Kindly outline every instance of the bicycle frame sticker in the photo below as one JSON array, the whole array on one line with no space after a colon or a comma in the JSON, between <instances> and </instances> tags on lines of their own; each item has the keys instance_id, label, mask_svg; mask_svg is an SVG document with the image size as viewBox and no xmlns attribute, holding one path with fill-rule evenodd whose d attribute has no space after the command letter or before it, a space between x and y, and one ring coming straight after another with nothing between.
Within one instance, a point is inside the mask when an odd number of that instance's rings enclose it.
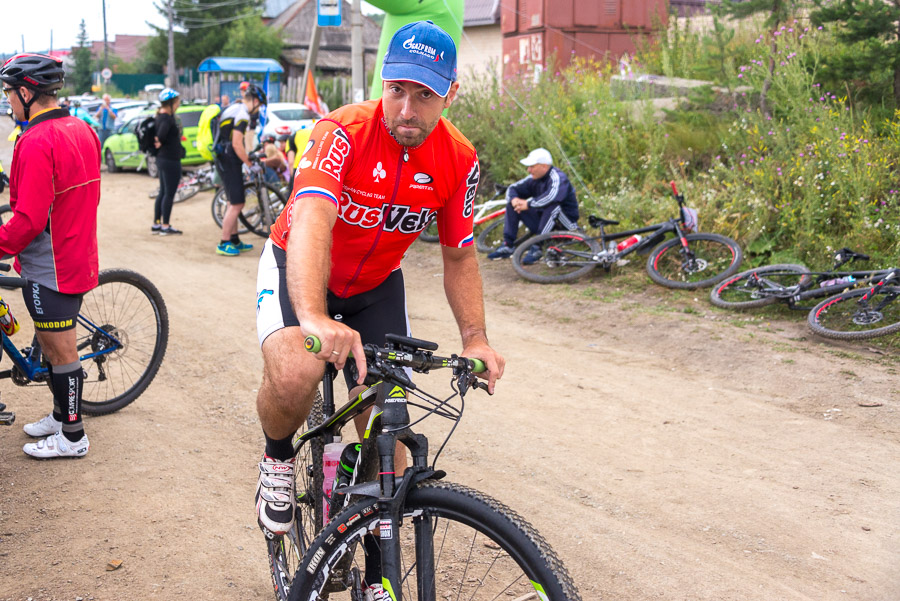
<instances>
[{"instance_id":1,"label":"bicycle frame sticker","mask_svg":"<svg viewBox=\"0 0 900 601\"><path fill-rule=\"evenodd\" d=\"M392 519L381 519L379 524L380 532L380 540L388 540L392 539Z\"/></svg>"},{"instance_id":2,"label":"bicycle frame sticker","mask_svg":"<svg viewBox=\"0 0 900 601\"><path fill-rule=\"evenodd\" d=\"M542 585L532 580L531 582L538 596L541 601L549 601L549 598L544 590Z\"/></svg>"}]
</instances>

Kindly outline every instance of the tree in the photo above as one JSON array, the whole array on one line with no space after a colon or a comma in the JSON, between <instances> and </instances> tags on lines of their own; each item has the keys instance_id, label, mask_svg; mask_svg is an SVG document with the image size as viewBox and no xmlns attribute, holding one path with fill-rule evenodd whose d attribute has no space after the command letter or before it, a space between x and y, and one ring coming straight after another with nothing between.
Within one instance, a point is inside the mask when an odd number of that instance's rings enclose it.
<instances>
[{"instance_id":1,"label":"tree","mask_svg":"<svg viewBox=\"0 0 900 601\"><path fill-rule=\"evenodd\" d=\"M228 40L220 53L224 56L236 56L256 58L271 58L276 60L280 57L284 44L280 30L274 30L264 24L259 17L236 21L231 25Z\"/></svg>"},{"instance_id":2,"label":"tree","mask_svg":"<svg viewBox=\"0 0 900 601\"><path fill-rule=\"evenodd\" d=\"M801 0L747 0L740 2L733 0L723 0L717 11L734 19L740 19L762 14L767 14L764 24L772 30L771 41L771 49L767 75L760 94L760 110L768 116L767 95L771 85L775 67L775 58L777 50L777 41L774 34L780 25L785 22L798 10Z\"/></svg>"},{"instance_id":3,"label":"tree","mask_svg":"<svg viewBox=\"0 0 900 601\"><path fill-rule=\"evenodd\" d=\"M843 80L859 81L868 86L877 79L878 74L885 71L892 72L893 78L892 87L895 104L900 105L900 0L846 0L826 2L822 0L814 0L817 8L809 17L816 26L836 22L835 34L840 41L848 45L847 51L834 57L832 67L834 76Z\"/></svg>"},{"instance_id":4,"label":"tree","mask_svg":"<svg viewBox=\"0 0 900 601\"><path fill-rule=\"evenodd\" d=\"M71 85L76 94L86 92L90 92L92 81L92 50L86 30L86 24L82 18L79 28L79 33L77 37L78 45L73 51L74 59L74 67L71 77Z\"/></svg>"},{"instance_id":5,"label":"tree","mask_svg":"<svg viewBox=\"0 0 900 601\"><path fill-rule=\"evenodd\" d=\"M243 21L256 21L262 25L259 17L264 0L174 0L173 10L175 27L184 31L176 31L174 35L175 64L180 67L194 67L205 58L222 54L224 48L235 32L234 27ZM157 27L150 25L157 33L146 43L142 63L146 65L166 65L168 52L168 27ZM166 7L157 3L157 8L163 16L167 18ZM268 44L265 39L261 38L253 43Z\"/></svg>"}]
</instances>

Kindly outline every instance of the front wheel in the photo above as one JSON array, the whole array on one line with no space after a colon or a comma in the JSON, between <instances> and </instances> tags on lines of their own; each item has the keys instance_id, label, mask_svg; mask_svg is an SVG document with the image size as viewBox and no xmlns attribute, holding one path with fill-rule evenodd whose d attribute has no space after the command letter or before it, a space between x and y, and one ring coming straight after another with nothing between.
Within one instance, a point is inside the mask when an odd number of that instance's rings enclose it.
<instances>
[{"instance_id":1,"label":"front wheel","mask_svg":"<svg viewBox=\"0 0 900 601\"><path fill-rule=\"evenodd\" d=\"M502 215L490 221L477 226L476 248L479 252L486 253L491 253L504 244L504 237L505 217ZM514 248L523 242L531 233L521 221L517 231L517 238L513 245Z\"/></svg>"},{"instance_id":2,"label":"front wheel","mask_svg":"<svg viewBox=\"0 0 900 601\"><path fill-rule=\"evenodd\" d=\"M173 202L176 203L182 202L196 195L200 190L200 185L196 183L192 183L178 186Z\"/></svg>"},{"instance_id":3,"label":"front wheel","mask_svg":"<svg viewBox=\"0 0 900 601\"><path fill-rule=\"evenodd\" d=\"M113 152L108 148L105 153L105 161L108 173L115 173L119 171L119 169L115 161Z\"/></svg>"},{"instance_id":4,"label":"front wheel","mask_svg":"<svg viewBox=\"0 0 900 601\"><path fill-rule=\"evenodd\" d=\"M648 258L646 268L651 280L663 286L679 289L693 289L707 287L737 272L742 260L742 252L738 244L733 240L724 236L710 233L685 234L684 239L687 243L687 248L682 247L682 240L678 238L671 239L655 247Z\"/></svg>"},{"instance_id":5,"label":"front wheel","mask_svg":"<svg viewBox=\"0 0 900 601\"><path fill-rule=\"evenodd\" d=\"M216 193L213 198L211 206L212 217L219 228L222 228L223 220L229 204L224 188L220 188ZM238 234L244 234L248 232L248 230L239 220L238 227Z\"/></svg>"},{"instance_id":6,"label":"front wheel","mask_svg":"<svg viewBox=\"0 0 900 601\"><path fill-rule=\"evenodd\" d=\"M600 264L598 258L601 251L600 244L595 240L580 232L551 232L529 238L517 246L512 256L512 263L516 272L525 279L540 283L556 283L574 280L586 274ZM533 262L528 262L536 258Z\"/></svg>"},{"instance_id":7,"label":"front wheel","mask_svg":"<svg viewBox=\"0 0 900 601\"><path fill-rule=\"evenodd\" d=\"M793 291L798 292L809 283L811 277L806 266L795 264L778 264L756 268L728 277L714 285L710 293L710 300L713 305L723 308L738 310L761 307L775 303L779 299L787 301L787 295Z\"/></svg>"},{"instance_id":8,"label":"front wheel","mask_svg":"<svg viewBox=\"0 0 900 601\"><path fill-rule=\"evenodd\" d=\"M286 205L286 201L278 188L268 183L258 186L253 182L245 184L245 204L239 217L240 221L248 230L261 237L265 238L269 236L271 227Z\"/></svg>"},{"instance_id":9,"label":"front wheel","mask_svg":"<svg viewBox=\"0 0 900 601\"><path fill-rule=\"evenodd\" d=\"M147 388L157 373L166 351L169 327L167 308L159 291L147 278L133 271L122 269L108 269L100 272L98 286L84 295L76 329L78 351L85 374L82 408L84 413L94 415L111 413L131 403Z\"/></svg>"},{"instance_id":10,"label":"front wheel","mask_svg":"<svg viewBox=\"0 0 900 601\"><path fill-rule=\"evenodd\" d=\"M827 338L843 340L862 340L891 334L900 331L900 286L876 286L853 290L828 298L814 307L808 315L808 326L814 333ZM871 294L870 298L863 299L867 294Z\"/></svg>"},{"instance_id":11,"label":"front wheel","mask_svg":"<svg viewBox=\"0 0 900 601\"><path fill-rule=\"evenodd\" d=\"M577 601L581 598L566 569L553 550L529 523L503 504L475 490L447 482L425 481L411 489L404 503L401 523L396 526L401 556L399 591L405 599L464 599L468 601L503 599L540 599L552 601ZM375 499L365 499L350 506L334 518L309 549L293 583L292 599L327 598L328 592L349 591L351 599L362 599L366 581L381 584L381 575L366 574L366 551L380 553L382 539L387 538L384 530L379 533L379 517Z\"/></svg>"}]
</instances>

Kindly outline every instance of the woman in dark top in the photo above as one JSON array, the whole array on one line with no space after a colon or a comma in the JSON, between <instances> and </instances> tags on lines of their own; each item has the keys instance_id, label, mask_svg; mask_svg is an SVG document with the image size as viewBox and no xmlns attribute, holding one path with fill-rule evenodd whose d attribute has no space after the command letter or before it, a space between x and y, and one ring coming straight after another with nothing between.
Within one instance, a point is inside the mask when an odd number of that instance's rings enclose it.
<instances>
[{"instance_id":1,"label":"woman in dark top","mask_svg":"<svg viewBox=\"0 0 900 601\"><path fill-rule=\"evenodd\" d=\"M155 206L154 222L151 231L162 236L181 234L183 232L171 226L169 222L175 195L182 175L181 160L186 153L181 143L182 129L175 115L181 101L178 92L167 87L158 95L161 104L156 116L156 131L155 146L157 150L156 162L160 181L160 187Z\"/></svg>"}]
</instances>

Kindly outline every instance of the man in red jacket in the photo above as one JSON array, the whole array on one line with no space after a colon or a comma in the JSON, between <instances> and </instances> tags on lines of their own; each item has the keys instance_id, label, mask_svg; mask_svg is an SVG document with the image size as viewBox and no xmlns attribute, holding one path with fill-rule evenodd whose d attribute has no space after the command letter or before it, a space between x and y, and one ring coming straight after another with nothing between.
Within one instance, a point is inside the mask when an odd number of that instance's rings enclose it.
<instances>
[{"instance_id":1,"label":"man in red jacket","mask_svg":"<svg viewBox=\"0 0 900 601\"><path fill-rule=\"evenodd\" d=\"M24 427L25 433L41 440L23 446L24 452L36 458L83 457L90 447L84 431L80 411L84 376L76 347L75 319L80 309L83 295L98 284L97 208L100 194L100 145L98 137L88 125L57 107L56 92L63 86L64 72L61 59L37 54L20 54L6 61L0 69L0 82L17 120L28 122L16 142L10 173L10 203L15 215L0 228L0 254L16 257L15 268L28 282L23 293L42 350L49 363L49 381L54 400L54 409L50 415Z\"/></svg>"}]
</instances>

